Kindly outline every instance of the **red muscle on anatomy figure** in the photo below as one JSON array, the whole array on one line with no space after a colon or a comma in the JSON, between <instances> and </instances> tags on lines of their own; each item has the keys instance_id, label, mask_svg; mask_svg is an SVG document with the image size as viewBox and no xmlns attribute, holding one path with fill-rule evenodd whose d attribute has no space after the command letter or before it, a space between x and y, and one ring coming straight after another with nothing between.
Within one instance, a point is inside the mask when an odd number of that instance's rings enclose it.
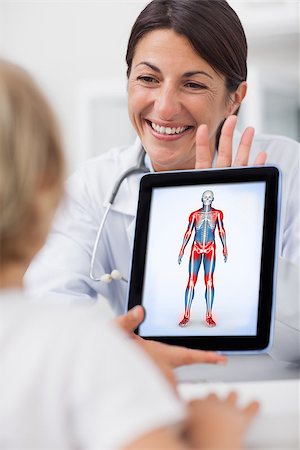
<instances>
[{"instance_id":1,"label":"red muscle on anatomy figure","mask_svg":"<svg viewBox=\"0 0 300 450\"><path fill-rule=\"evenodd\" d=\"M189 265L189 276L185 294L185 311L183 319L179 323L180 326L186 326L190 319L190 311L194 295L194 290L197 280L199 269L203 259L204 279L206 288L205 292L206 306L206 324L211 327L215 326L216 324L212 317L212 309L214 298L214 290L213 277L215 266L216 253L215 236L215 230L217 225L223 248L224 261L227 261L228 254L226 244L226 236L223 221L223 215L222 211L212 208L212 203L214 199L214 195L212 191L208 190L202 194L202 199L203 207L200 209L191 213L189 217L188 227L184 235L183 243L178 258L178 263L181 263L185 248L194 230L195 234L191 250Z\"/></svg>"}]
</instances>

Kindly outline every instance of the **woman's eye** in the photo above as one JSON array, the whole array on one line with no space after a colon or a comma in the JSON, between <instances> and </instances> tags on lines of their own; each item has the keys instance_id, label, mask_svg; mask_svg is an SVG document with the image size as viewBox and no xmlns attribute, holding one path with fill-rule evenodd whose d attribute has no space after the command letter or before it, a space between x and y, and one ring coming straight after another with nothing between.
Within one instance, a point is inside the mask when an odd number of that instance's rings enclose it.
<instances>
[{"instance_id":1,"label":"woman's eye","mask_svg":"<svg viewBox=\"0 0 300 450\"><path fill-rule=\"evenodd\" d=\"M157 80L154 78L150 76L139 76L137 79L143 82L148 84L152 84L157 83Z\"/></svg>"},{"instance_id":2,"label":"woman's eye","mask_svg":"<svg viewBox=\"0 0 300 450\"><path fill-rule=\"evenodd\" d=\"M202 90L206 88L206 86L202 84L192 82L189 82L185 83L185 85L187 88L190 88L194 90Z\"/></svg>"}]
</instances>

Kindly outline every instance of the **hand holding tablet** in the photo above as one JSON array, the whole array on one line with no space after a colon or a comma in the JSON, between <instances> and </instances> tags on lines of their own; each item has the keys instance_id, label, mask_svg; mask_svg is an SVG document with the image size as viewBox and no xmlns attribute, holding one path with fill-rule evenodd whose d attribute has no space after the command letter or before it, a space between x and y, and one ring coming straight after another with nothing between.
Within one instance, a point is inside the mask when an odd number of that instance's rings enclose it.
<instances>
[{"instance_id":1,"label":"hand holding tablet","mask_svg":"<svg viewBox=\"0 0 300 450\"><path fill-rule=\"evenodd\" d=\"M278 210L279 173L276 167L254 167L146 174L141 180L128 303L130 308L140 303L146 308L146 319L138 329L138 334L143 337L168 343L195 348L228 351L247 351L258 352L266 349L270 343L272 324L273 296Z\"/></svg>"}]
</instances>

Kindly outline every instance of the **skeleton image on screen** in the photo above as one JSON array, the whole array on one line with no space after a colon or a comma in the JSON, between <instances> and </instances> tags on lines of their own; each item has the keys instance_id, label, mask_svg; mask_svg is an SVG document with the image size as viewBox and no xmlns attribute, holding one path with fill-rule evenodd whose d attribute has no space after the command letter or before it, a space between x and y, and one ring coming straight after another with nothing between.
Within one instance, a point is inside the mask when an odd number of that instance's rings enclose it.
<instances>
[{"instance_id":1,"label":"skeleton image on screen","mask_svg":"<svg viewBox=\"0 0 300 450\"><path fill-rule=\"evenodd\" d=\"M189 263L189 276L185 294L185 310L183 319L179 322L179 326L186 326L190 319L190 312L194 294L195 286L197 282L198 274L202 261L203 263L204 273L206 308L206 315L205 319L207 326L212 327L216 326L216 323L212 316L212 310L214 299L214 284L213 279L215 266L216 256L215 231L217 226L223 249L224 263L228 257L226 242L226 236L223 221L223 212L212 207L212 203L214 199L213 191L207 190L202 194L202 199L203 207L190 214L188 226L184 236L182 246L178 258L178 263L181 264L185 248L193 232L194 232L194 240L192 244Z\"/></svg>"}]
</instances>

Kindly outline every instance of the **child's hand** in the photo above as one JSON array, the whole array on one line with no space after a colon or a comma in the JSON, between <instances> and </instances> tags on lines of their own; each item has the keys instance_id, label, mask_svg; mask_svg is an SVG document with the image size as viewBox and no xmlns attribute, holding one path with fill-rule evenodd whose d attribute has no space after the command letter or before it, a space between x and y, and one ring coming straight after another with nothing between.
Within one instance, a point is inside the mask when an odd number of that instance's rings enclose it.
<instances>
[{"instance_id":1,"label":"child's hand","mask_svg":"<svg viewBox=\"0 0 300 450\"><path fill-rule=\"evenodd\" d=\"M243 443L247 429L252 419L257 412L259 407L258 402L252 402L244 408L237 407L237 393L231 393L223 401L214 394L211 394L204 399L192 401L189 405L190 415L187 426L187 437L193 447L197 448L214 449L227 449L234 450L243 448Z\"/></svg>"},{"instance_id":2,"label":"child's hand","mask_svg":"<svg viewBox=\"0 0 300 450\"><path fill-rule=\"evenodd\" d=\"M136 306L125 314L114 319L115 323L139 345L143 348L143 349L154 361L160 368L173 387L176 387L177 384L173 369L180 366L203 363L218 364L223 364L227 362L227 358L225 356L212 351L208 351L196 350L183 347L173 346L158 342L157 341L145 340L133 333L134 330L143 322L145 313L143 306Z\"/></svg>"}]
</instances>

